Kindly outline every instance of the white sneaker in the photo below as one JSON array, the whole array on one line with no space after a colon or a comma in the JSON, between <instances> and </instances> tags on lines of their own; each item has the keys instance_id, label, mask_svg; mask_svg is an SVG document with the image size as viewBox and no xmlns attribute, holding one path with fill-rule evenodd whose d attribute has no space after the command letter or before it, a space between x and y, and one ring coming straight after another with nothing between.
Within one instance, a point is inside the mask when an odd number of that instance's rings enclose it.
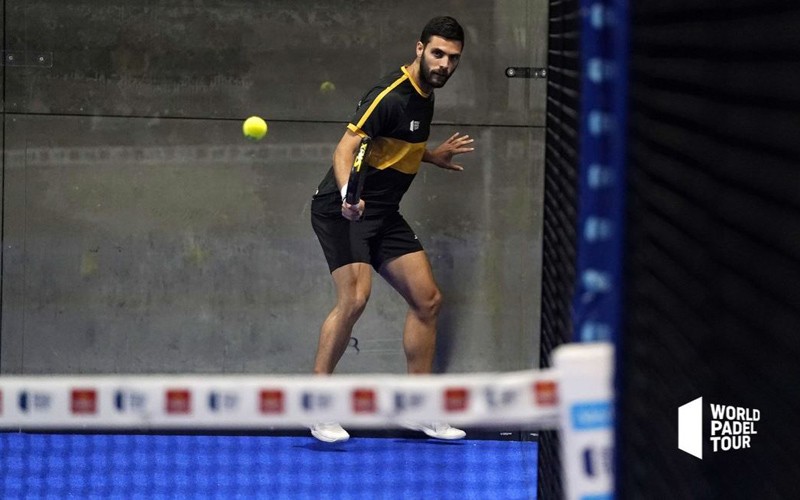
<instances>
[{"instance_id":1,"label":"white sneaker","mask_svg":"<svg viewBox=\"0 0 800 500\"><path fill-rule=\"evenodd\" d=\"M465 431L455 428L444 422L432 422L430 423L403 423L402 425L409 429L421 431L431 438L447 440L456 440L464 438L466 435Z\"/></svg>"},{"instance_id":2,"label":"white sneaker","mask_svg":"<svg viewBox=\"0 0 800 500\"><path fill-rule=\"evenodd\" d=\"M309 427L310 428L312 436L321 441L330 443L347 441L350 437L349 433L345 430L336 422L325 422L323 423L317 423Z\"/></svg>"}]
</instances>

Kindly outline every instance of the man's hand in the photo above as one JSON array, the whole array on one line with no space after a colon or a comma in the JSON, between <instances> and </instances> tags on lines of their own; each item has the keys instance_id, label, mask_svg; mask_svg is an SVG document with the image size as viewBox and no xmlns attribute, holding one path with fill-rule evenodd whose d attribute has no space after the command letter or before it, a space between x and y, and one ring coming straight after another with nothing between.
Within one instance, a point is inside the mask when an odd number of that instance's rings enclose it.
<instances>
[{"instance_id":1,"label":"man's hand","mask_svg":"<svg viewBox=\"0 0 800 500\"><path fill-rule=\"evenodd\" d=\"M474 147L467 146L475 141L467 135L462 136L457 132L432 151L426 151L423 157L423 161L433 164L441 168L458 171L462 171L463 167L452 162L453 157L458 154L466 153L474 151Z\"/></svg>"},{"instance_id":2,"label":"man's hand","mask_svg":"<svg viewBox=\"0 0 800 500\"><path fill-rule=\"evenodd\" d=\"M343 216L349 220L354 221L360 220L363 215L365 207L365 203L364 200L359 200L358 204L352 205L348 204L347 202L343 200L342 205L341 211Z\"/></svg>"}]
</instances>

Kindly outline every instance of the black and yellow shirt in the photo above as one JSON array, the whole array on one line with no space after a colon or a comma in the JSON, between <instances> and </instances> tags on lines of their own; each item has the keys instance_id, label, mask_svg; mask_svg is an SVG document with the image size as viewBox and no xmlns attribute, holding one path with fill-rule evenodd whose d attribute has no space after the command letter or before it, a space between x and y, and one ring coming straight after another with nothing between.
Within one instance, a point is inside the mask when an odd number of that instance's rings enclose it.
<instances>
[{"instance_id":1,"label":"black and yellow shirt","mask_svg":"<svg viewBox=\"0 0 800 500\"><path fill-rule=\"evenodd\" d=\"M358 135L371 137L372 143L367 161L368 167L361 198L366 202L365 216L381 215L399 210L400 201L410 185L419 169L429 135L434 106L434 95L421 90L410 76L406 68L402 67L386 76L364 95L348 125L349 129ZM341 212L341 197L331 167L319 186L312 209L325 212Z\"/></svg>"}]
</instances>

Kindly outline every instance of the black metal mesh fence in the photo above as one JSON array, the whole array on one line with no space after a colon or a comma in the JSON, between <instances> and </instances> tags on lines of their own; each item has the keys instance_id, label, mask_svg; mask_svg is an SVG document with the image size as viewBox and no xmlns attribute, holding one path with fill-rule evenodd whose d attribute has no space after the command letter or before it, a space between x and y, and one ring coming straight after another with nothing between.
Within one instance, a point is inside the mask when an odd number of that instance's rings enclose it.
<instances>
[{"instance_id":1,"label":"black metal mesh fence","mask_svg":"<svg viewBox=\"0 0 800 500\"><path fill-rule=\"evenodd\" d=\"M632 18L629 185L628 209L626 326L619 353L623 369L619 389L617 490L620 498L800 498L797 423L800 419L800 292L800 114L800 5L793 1L744 0L631 2ZM702 461L677 449L677 407L702 396L706 402L761 409L761 418L751 448L716 454L707 449Z\"/></svg>"},{"instance_id":2,"label":"black metal mesh fence","mask_svg":"<svg viewBox=\"0 0 800 500\"><path fill-rule=\"evenodd\" d=\"M577 0L551 0L549 4L549 29L546 158L543 245L543 260L541 340L541 367L550 366L550 353L556 346L565 342L571 337L572 326L570 313L575 273L575 245L577 190L579 75L578 31L580 26ZM562 491L558 434L552 430L539 435L539 499L561 499Z\"/></svg>"}]
</instances>

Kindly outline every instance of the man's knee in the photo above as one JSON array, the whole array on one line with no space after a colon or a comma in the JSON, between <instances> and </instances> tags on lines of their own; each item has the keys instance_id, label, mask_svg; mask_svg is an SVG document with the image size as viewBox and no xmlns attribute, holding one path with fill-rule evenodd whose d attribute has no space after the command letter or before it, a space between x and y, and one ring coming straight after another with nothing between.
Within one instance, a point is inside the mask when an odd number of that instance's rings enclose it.
<instances>
[{"instance_id":1,"label":"man's knee","mask_svg":"<svg viewBox=\"0 0 800 500\"><path fill-rule=\"evenodd\" d=\"M443 300L441 292L436 288L434 288L415 304L412 307L421 318L433 318L437 317Z\"/></svg>"},{"instance_id":2,"label":"man's knee","mask_svg":"<svg viewBox=\"0 0 800 500\"><path fill-rule=\"evenodd\" d=\"M338 307L343 314L348 317L358 318L362 314L366 307L369 297L369 293L357 292L353 292L353 293L339 298Z\"/></svg>"},{"instance_id":3,"label":"man's knee","mask_svg":"<svg viewBox=\"0 0 800 500\"><path fill-rule=\"evenodd\" d=\"M369 299L371 290L371 269L365 264L356 264L345 266L334 272L333 277L336 284L337 298L337 309L344 315L349 318L357 319L364 310Z\"/></svg>"}]
</instances>

